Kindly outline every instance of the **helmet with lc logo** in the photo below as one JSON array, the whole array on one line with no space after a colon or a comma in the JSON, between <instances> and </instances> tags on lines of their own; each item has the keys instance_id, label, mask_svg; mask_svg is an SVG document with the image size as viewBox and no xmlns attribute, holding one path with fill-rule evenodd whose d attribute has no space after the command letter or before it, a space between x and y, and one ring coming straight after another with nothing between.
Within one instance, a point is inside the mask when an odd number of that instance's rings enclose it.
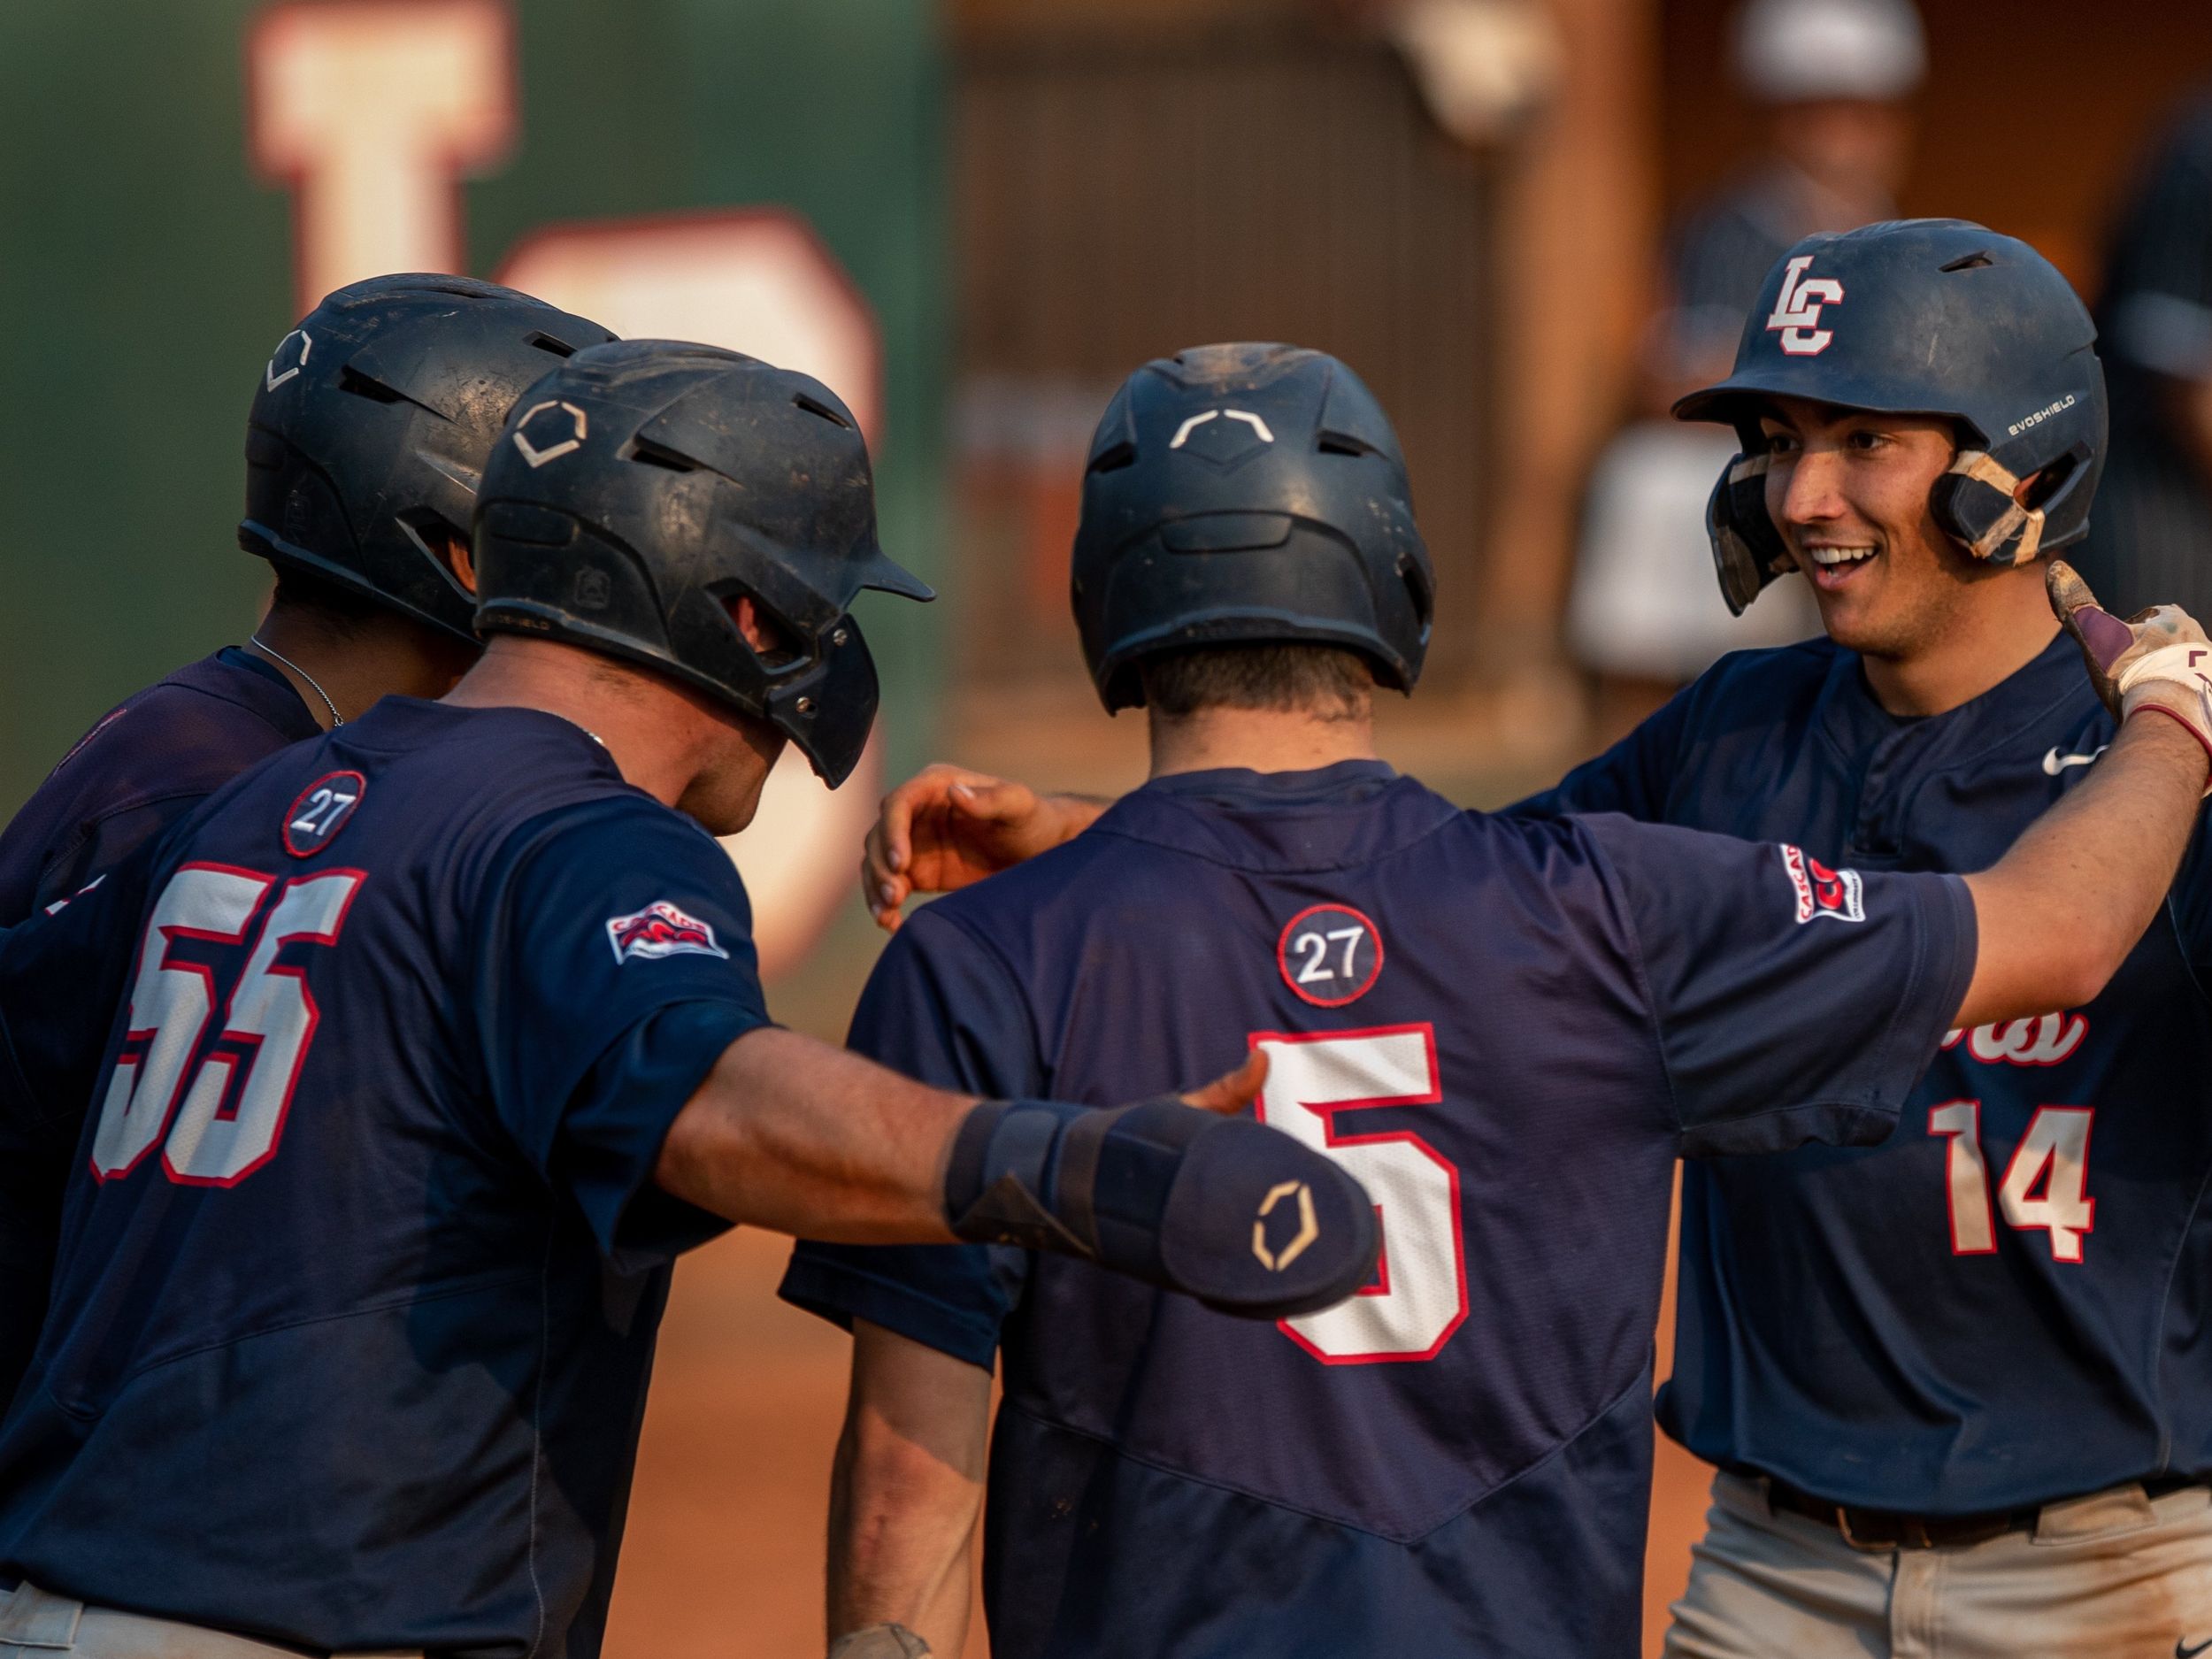
<instances>
[{"instance_id":1,"label":"helmet with lc logo","mask_svg":"<svg viewBox=\"0 0 2212 1659\"><path fill-rule=\"evenodd\" d=\"M1766 454L1758 418L1771 398L1790 396L1842 409L1947 417L1957 427L1958 454L1931 495L1935 522L1976 557L2007 565L2077 541L2088 531L2088 511L2107 450L2107 396L2090 316L2063 275L2029 244L1962 219L1891 221L1799 242L1770 272L1745 324L1732 374L1676 403L1677 418L1732 424L1743 446L1716 487L1707 515L1722 590L1738 614L1791 562L1765 504Z\"/></svg>"}]
</instances>

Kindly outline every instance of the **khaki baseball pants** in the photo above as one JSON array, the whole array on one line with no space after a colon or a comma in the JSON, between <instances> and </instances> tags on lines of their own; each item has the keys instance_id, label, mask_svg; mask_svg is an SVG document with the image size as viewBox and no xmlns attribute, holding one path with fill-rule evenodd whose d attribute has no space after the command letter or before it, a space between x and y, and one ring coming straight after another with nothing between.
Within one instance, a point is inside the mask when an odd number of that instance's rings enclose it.
<instances>
[{"instance_id":1,"label":"khaki baseball pants","mask_svg":"<svg viewBox=\"0 0 2212 1659\"><path fill-rule=\"evenodd\" d=\"M11 1593L0 1590L0 1659L299 1659L298 1650L272 1646L242 1636L86 1604L26 1585ZM362 1659L421 1659L419 1655L360 1655Z\"/></svg>"},{"instance_id":2,"label":"khaki baseball pants","mask_svg":"<svg viewBox=\"0 0 2212 1659\"><path fill-rule=\"evenodd\" d=\"M2212 1655L2212 1489L2193 1486L2152 1499L2135 1484L2043 1507L2033 1527L1968 1547L1861 1551L1819 1522L1769 1509L1762 1483L1722 1473L1714 1482L1706 1536L1694 1548L1692 1576L1664 1644L1665 1659L2188 1659Z\"/></svg>"}]
</instances>

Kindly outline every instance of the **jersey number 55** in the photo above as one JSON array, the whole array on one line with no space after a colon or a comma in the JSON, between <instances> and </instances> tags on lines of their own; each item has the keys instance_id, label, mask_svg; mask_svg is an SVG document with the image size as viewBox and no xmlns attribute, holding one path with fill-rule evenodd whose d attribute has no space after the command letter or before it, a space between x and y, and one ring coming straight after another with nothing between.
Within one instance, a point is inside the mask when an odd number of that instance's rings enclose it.
<instances>
[{"instance_id":1,"label":"jersey number 55","mask_svg":"<svg viewBox=\"0 0 2212 1659\"><path fill-rule=\"evenodd\" d=\"M280 883L274 877L229 866L189 864L176 870L154 905L140 947L126 1033L104 1092L92 1154L93 1172L103 1181L127 1176L167 1132L163 1166L170 1179L186 1185L233 1186L273 1157L319 1016L301 967L279 956L289 944L334 945L364 876L359 871L333 871ZM212 1043L204 1041L216 1011L217 964L226 951L244 948L250 933L254 941Z\"/></svg>"}]
</instances>

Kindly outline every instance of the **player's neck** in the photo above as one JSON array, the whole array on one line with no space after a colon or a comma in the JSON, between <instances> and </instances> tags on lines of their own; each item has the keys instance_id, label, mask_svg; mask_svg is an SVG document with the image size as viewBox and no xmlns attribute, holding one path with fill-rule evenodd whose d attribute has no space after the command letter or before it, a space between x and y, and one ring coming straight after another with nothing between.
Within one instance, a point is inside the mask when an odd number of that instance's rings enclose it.
<instances>
[{"instance_id":1,"label":"player's neck","mask_svg":"<svg viewBox=\"0 0 2212 1659\"><path fill-rule=\"evenodd\" d=\"M1908 656L1862 656L1869 688L1884 710L1901 718L1927 717L1946 712L1980 696L2028 664L2047 648L2059 629L2039 581L1995 584L1978 596L1978 603L1922 650Z\"/></svg>"},{"instance_id":2,"label":"player's neck","mask_svg":"<svg viewBox=\"0 0 2212 1659\"><path fill-rule=\"evenodd\" d=\"M626 782L673 808L726 745L724 725L683 689L643 671L563 642L495 634L479 661L442 701L461 707L525 707L553 714L573 724L604 747Z\"/></svg>"},{"instance_id":3,"label":"player's neck","mask_svg":"<svg viewBox=\"0 0 2212 1659\"><path fill-rule=\"evenodd\" d=\"M1310 711L1208 707L1186 717L1150 714L1151 777L1225 768L1241 768L1261 772L1317 770L1348 760L1376 759L1371 708L1363 698L1355 710L1325 714Z\"/></svg>"},{"instance_id":4,"label":"player's neck","mask_svg":"<svg viewBox=\"0 0 2212 1659\"><path fill-rule=\"evenodd\" d=\"M272 664L294 688L318 724L327 731L334 718L352 721L381 697L392 694L436 699L450 688L471 658L470 649L397 613L378 612L340 627L307 608L279 604L265 616L246 648Z\"/></svg>"}]
</instances>

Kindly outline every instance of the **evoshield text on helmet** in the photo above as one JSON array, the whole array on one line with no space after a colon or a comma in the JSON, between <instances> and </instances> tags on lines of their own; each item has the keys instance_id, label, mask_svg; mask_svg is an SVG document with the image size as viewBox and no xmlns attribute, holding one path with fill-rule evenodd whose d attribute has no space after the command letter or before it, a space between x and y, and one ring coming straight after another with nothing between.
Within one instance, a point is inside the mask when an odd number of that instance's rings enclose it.
<instances>
[{"instance_id":1,"label":"evoshield text on helmet","mask_svg":"<svg viewBox=\"0 0 2212 1659\"><path fill-rule=\"evenodd\" d=\"M1090 446L1072 563L1071 598L1088 667L1109 711L1144 701L1134 664L1146 656L1175 649L1245 642L1299 641L1348 647L1367 657L1379 682L1409 692L1419 675L1433 613L1433 572L1414 518L1406 470L1394 431L1371 393L1345 365L1321 352L1281 344L1239 343L1198 348L1147 364L1126 379L1108 407Z\"/></svg>"},{"instance_id":2,"label":"evoshield text on helmet","mask_svg":"<svg viewBox=\"0 0 2212 1659\"><path fill-rule=\"evenodd\" d=\"M1939 527L1974 556L2004 566L2074 542L2087 533L2089 508L2107 451L2107 402L2093 322L2066 279L2028 244L1964 220L1892 221L1799 242L1770 272L1744 327L1732 374L1676 403L1677 417L1733 424L1743 446L1716 487L1707 514L1721 587L1732 611L1740 613L1770 580L1793 567L1764 501L1768 457L1758 416L1770 399L1785 395L1844 409L1948 418L1956 426L1958 455L1932 491L1931 511Z\"/></svg>"},{"instance_id":3,"label":"evoshield text on helmet","mask_svg":"<svg viewBox=\"0 0 2212 1659\"><path fill-rule=\"evenodd\" d=\"M334 291L278 342L263 371L249 419L247 511L238 532L242 547L280 567L297 567L472 643L473 598L449 568L441 545L449 535L466 543L478 483L505 418L519 393L572 352L614 338L605 328L510 288L440 273L372 278Z\"/></svg>"},{"instance_id":4,"label":"evoshield text on helmet","mask_svg":"<svg viewBox=\"0 0 2212 1659\"><path fill-rule=\"evenodd\" d=\"M870 457L855 419L837 396L814 379L713 346L645 340L582 350L519 398L488 467L477 522L478 628L552 637L653 668L784 733L833 787L858 761L877 710L878 685L872 657L849 608L864 588L930 600L933 591L885 555L878 541ZM740 633L733 609L748 596L780 633L786 649L762 653Z\"/></svg>"}]
</instances>

